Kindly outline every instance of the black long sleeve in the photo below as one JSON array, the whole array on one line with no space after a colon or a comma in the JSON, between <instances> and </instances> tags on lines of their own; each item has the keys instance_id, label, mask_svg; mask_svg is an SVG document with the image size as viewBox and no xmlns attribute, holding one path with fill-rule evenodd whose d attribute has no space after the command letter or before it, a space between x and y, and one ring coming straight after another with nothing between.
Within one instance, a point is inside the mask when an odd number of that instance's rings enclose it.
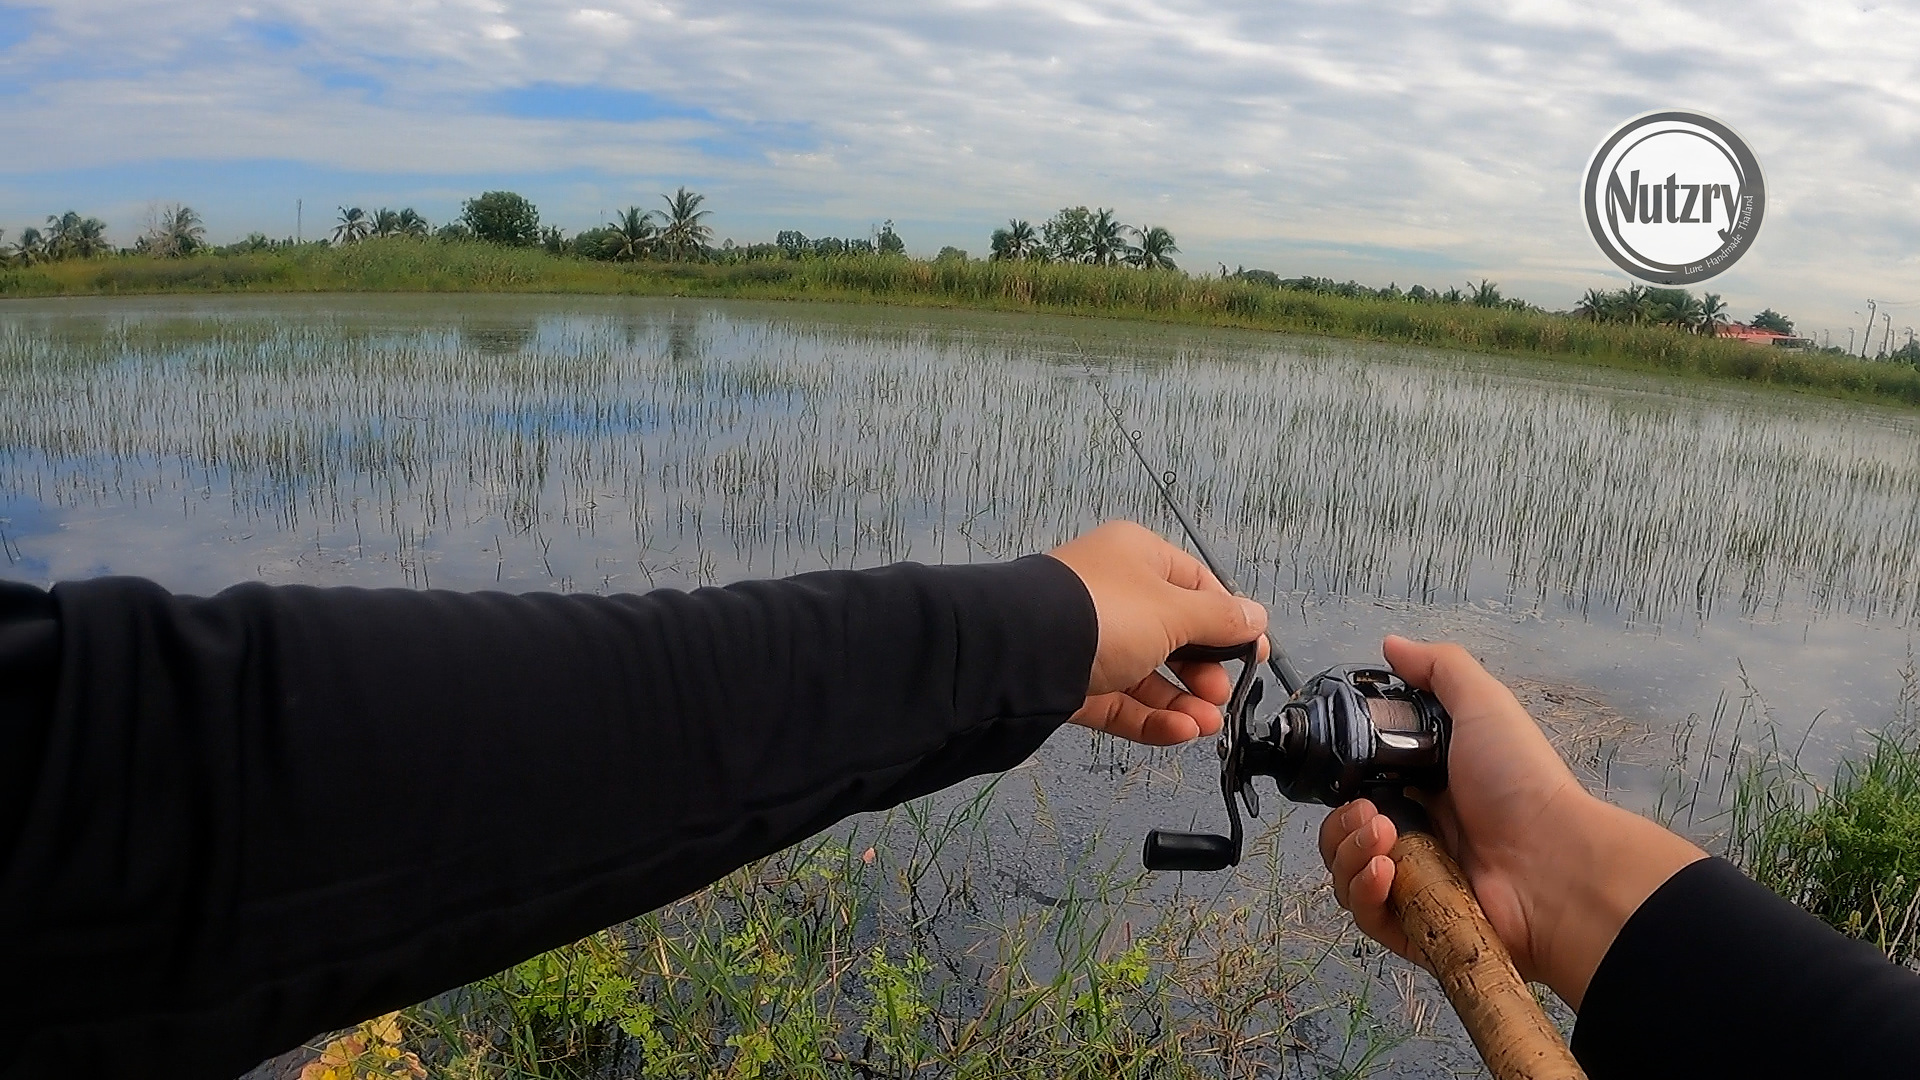
<instances>
[{"instance_id":1,"label":"black long sleeve","mask_svg":"<svg viewBox=\"0 0 1920 1080\"><path fill-rule=\"evenodd\" d=\"M318 1032L410 1003L664 904L857 812L884 807L1023 760L1080 704L1098 635L1092 602L1072 571L1044 555L1002 565L831 572L716 589L606 598L242 586L205 599L173 596L146 582L114 578L41 589L0 584L0 964L15 992L0 1013L0 1076L228 1077Z\"/></svg>"},{"instance_id":2,"label":"black long sleeve","mask_svg":"<svg viewBox=\"0 0 1920 1080\"><path fill-rule=\"evenodd\" d=\"M1708 859L1687 866L1656 891L1629 919L1593 977L1574 1032L1572 1048L1592 1080L1635 1078L1894 1077L1920 1074L1920 977L1894 965L1869 944L1846 939L1824 923L1750 880L1724 860Z\"/></svg>"}]
</instances>

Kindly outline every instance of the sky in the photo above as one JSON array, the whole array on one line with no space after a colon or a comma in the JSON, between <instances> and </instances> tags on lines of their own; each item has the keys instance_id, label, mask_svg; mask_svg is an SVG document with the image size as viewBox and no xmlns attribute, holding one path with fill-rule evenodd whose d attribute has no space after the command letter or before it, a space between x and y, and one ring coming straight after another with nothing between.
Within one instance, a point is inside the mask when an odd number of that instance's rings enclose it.
<instances>
[{"instance_id":1,"label":"sky","mask_svg":"<svg viewBox=\"0 0 1920 1080\"><path fill-rule=\"evenodd\" d=\"M1696 108L1730 123L1753 146L1770 188L1767 217L1751 253L1700 290L1724 293L1739 318L1770 305L1842 346L1876 298L1899 339L1920 321L1920 4L1510 0L1495 3L1227 0L807 0L583 0L65 0L39 5L0 0L0 225L8 235L68 208L105 218L115 241L129 244L156 205L183 201L203 213L215 241L295 232L298 202L308 238L327 232L341 207L411 206L441 222L479 191L507 187L535 200L545 221L576 231L685 185L707 195L718 237L765 242L779 229L863 237L888 218L918 255L950 244L983 256L991 230L1014 216L1039 222L1064 205L1112 206L1125 222L1169 227L1191 272L1243 265L1384 284L1443 286L1487 279L1546 308L1570 308L1585 289L1626 284L1585 232L1578 191L1587 158L1614 126L1650 109Z\"/></svg>"}]
</instances>

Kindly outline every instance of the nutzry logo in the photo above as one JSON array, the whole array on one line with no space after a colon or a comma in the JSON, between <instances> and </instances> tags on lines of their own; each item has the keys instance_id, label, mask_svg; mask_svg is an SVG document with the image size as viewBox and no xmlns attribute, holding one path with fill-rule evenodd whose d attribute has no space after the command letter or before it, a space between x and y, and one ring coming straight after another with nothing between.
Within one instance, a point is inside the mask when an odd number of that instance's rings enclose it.
<instances>
[{"instance_id":1,"label":"nutzry logo","mask_svg":"<svg viewBox=\"0 0 1920 1080\"><path fill-rule=\"evenodd\" d=\"M1765 211L1765 181L1748 145L1727 125L1706 115L1680 110L1646 114L1626 123L1601 144L1588 166L1582 195L1586 219L1595 241L1612 261L1633 276L1655 284L1680 285L1706 280L1726 270L1751 247Z\"/></svg>"}]
</instances>

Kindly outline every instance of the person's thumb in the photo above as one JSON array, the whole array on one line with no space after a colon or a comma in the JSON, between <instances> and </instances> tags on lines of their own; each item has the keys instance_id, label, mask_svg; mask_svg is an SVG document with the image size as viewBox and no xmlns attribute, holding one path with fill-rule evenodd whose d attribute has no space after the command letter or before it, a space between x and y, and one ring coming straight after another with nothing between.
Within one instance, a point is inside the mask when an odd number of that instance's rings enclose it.
<instances>
[{"instance_id":1,"label":"person's thumb","mask_svg":"<svg viewBox=\"0 0 1920 1080\"><path fill-rule=\"evenodd\" d=\"M1178 625L1174 628L1180 644L1223 646L1243 644L1261 635L1266 629L1268 616L1265 608L1253 600L1219 591L1177 589L1181 595L1175 609L1178 614Z\"/></svg>"},{"instance_id":2,"label":"person's thumb","mask_svg":"<svg viewBox=\"0 0 1920 1080\"><path fill-rule=\"evenodd\" d=\"M1390 634L1383 643L1383 652L1391 667L1411 684L1431 691L1444 702L1463 702L1481 699L1490 694L1508 695L1507 689L1464 648L1454 643L1417 641Z\"/></svg>"}]
</instances>

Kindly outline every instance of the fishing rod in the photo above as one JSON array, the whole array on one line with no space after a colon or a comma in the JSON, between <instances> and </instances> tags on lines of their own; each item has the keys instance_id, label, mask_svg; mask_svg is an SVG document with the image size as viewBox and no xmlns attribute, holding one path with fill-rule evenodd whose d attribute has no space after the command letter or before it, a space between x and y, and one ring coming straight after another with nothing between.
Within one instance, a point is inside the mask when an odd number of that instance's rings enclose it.
<instances>
[{"instance_id":1,"label":"fishing rod","mask_svg":"<svg viewBox=\"0 0 1920 1080\"><path fill-rule=\"evenodd\" d=\"M1140 446L1141 431L1126 428L1122 411L1113 405L1103 388L1096 381L1095 388L1127 444L1157 489L1167 507L1174 515L1205 566L1230 594L1245 597L1244 593L1211 552L1175 497L1171 487L1175 474L1170 470L1163 475L1151 465ZM1300 679L1296 670L1278 643L1269 640L1268 668L1287 693L1292 694L1300 687ZM1247 647L1226 647L1217 650L1212 647L1192 647L1181 659L1239 659Z\"/></svg>"},{"instance_id":2,"label":"fishing rod","mask_svg":"<svg viewBox=\"0 0 1920 1080\"><path fill-rule=\"evenodd\" d=\"M1217 871L1239 864L1243 845L1242 804L1250 817L1260 816L1254 776L1269 776L1287 800L1336 807L1365 796L1397 826L1398 838L1390 854L1397 867L1388 900L1411 945L1438 979L1495 1080L1584 1080L1584 1074L1517 970L1458 866L1439 843L1422 807L1408 796L1409 790L1432 794L1445 790L1452 720L1438 698L1377 664L1337 665L1303 681L1270 634L1268 668L1283 692L1267 704L1257 662L1259 641L1232 647L1185 646L1168 661L1242 662L1224 712L1219 744L1220 784L1230 826L1228 835L1151 830L1144 841L1143 864L1151 871ZM1230 593L1244 595L1211 552L1172 491L1173 474L1157 472L1103 387L1093 380L1108 413L1205 565Z\"/></svg>"}]
</instances>

